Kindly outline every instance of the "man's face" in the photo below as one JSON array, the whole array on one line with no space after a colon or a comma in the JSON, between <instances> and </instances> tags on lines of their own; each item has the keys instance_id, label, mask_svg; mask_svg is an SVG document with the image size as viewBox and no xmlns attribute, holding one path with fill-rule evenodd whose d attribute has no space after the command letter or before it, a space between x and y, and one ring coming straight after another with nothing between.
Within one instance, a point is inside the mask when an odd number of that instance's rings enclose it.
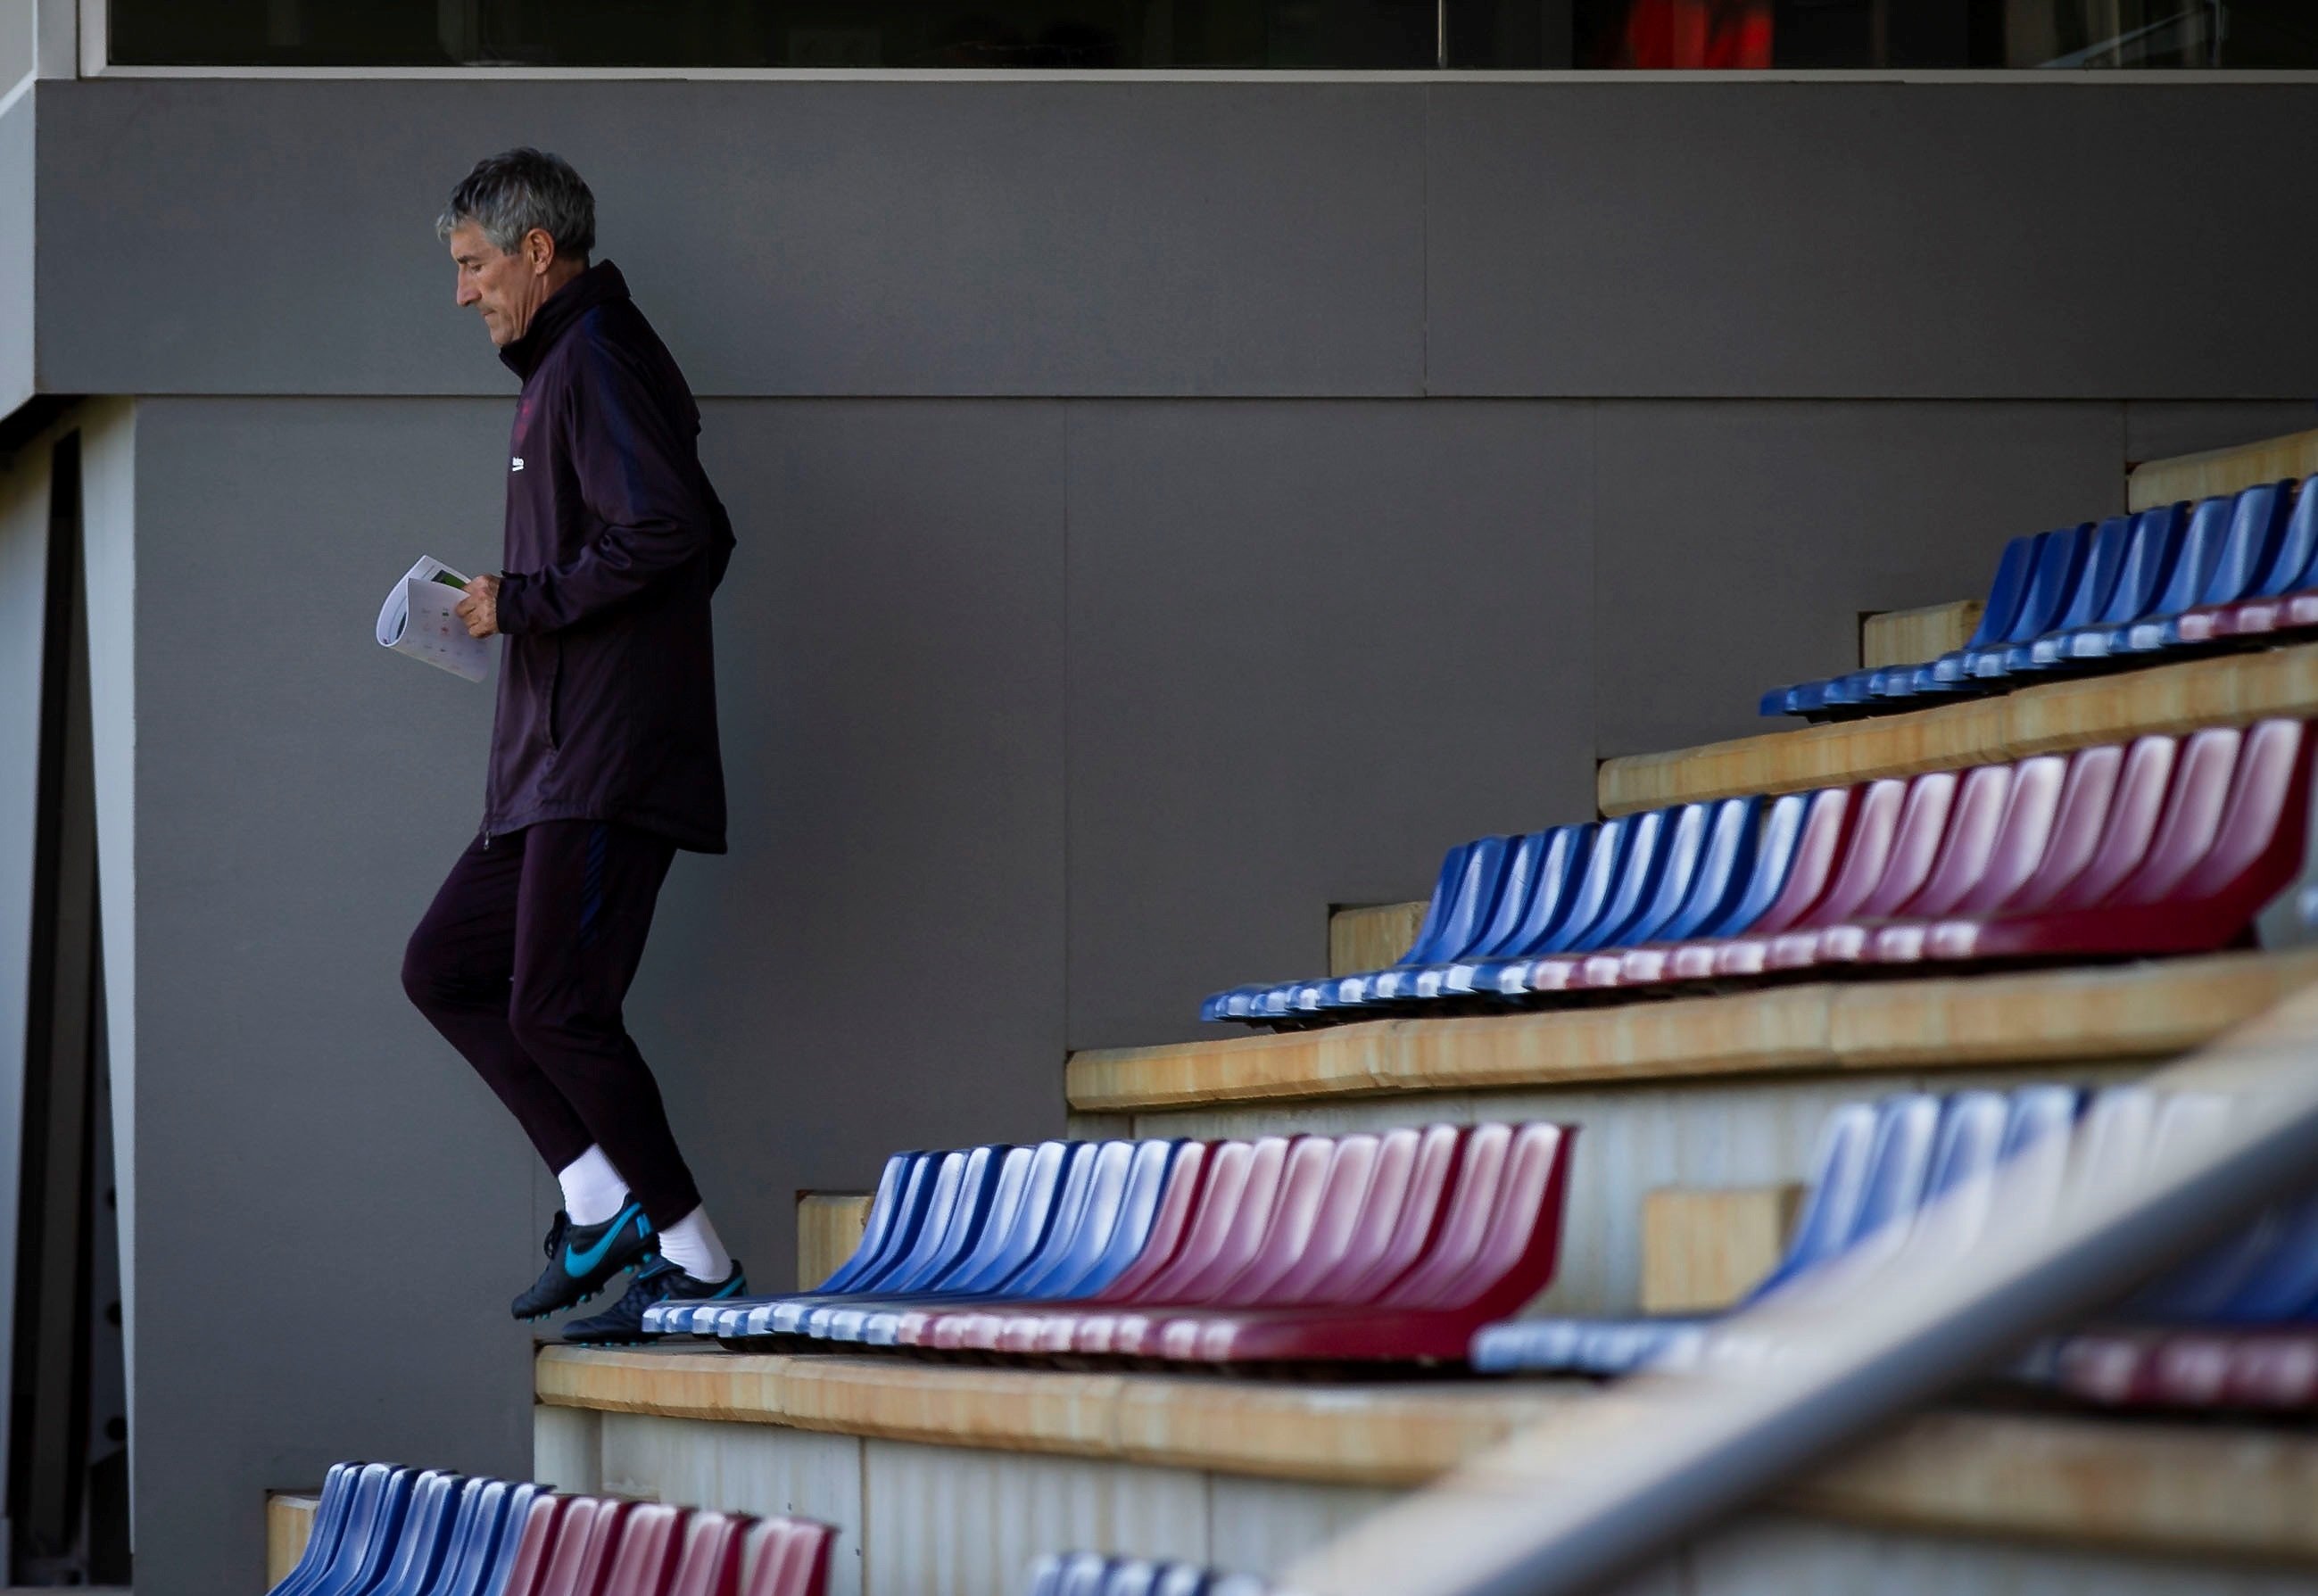
<instances>
[{"instance_id":1,"label":"man's face","mask_svg":"<svg viewBox=\"0 0 2318 1596\"><path fill-rule=\"evenodd\" d=\"M476 223L463 222L454 229L446 241L457 269L456 304L479 310L493 345L501 348L521 337L546 291L546 268L553 257L553 245L547 246L544 260L534 241L544 242L545 235L535 230L511 252L499 252Z\"/></svg>"}]
</instances>

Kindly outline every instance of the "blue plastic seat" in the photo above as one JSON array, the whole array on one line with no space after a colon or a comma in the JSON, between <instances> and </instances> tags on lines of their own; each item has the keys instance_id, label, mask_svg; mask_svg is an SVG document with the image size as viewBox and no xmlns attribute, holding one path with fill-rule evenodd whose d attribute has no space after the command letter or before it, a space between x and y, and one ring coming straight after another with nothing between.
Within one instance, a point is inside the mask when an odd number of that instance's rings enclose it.
<instances>
[{"instance_id":1,"label":"blue plastic seat","mask_svg":"<svg viewBox=\"0 0 2318 1596\"><path fill-rule=\"evenodd\" d=\"M2094 525L2087 522L2077 528L2053 532L2043 542L2018 609L2002 638L1994 643L1965 650L1963 674L1970 681L2001 679L2012 648L2027 646L2057 624L2080 583L2097 535Z\"/></svg>"},{"instance_id":2,"label":"blue plastic seat","mask_svg":"<svg viewBox=\"0 0 2318 1596\"><path fill-rule=\"evenodd\" d=\"M2127 627L2120 653L2149 653L2179 646L2179 614L2190 608L2231 603L2250 596L2276 557L2291 515L2290 484L2261 484L2243 490L2231 503L2226 530L2217 542L2206 579L2188 601Z\"/></svg>"},{"instance_id":3,"label":"blue plastic seat","mask_svg":"<svg viewBox=\"0 0 2318 1596\"><path fill-rule=\"evenodd\" d=\"M1680 916L1696 888L1714 825L1716 804L1700 803L1657 812L1659 839L1645 869L1640 859L1646 838L1638 832L1634 856L1628 864L1634 891L1613 901L1612 911L1586 933L1586 946L1572 949L1573 954L1625 947L1658 939L1665 927ZM1550 969L1557 977L1554 986L1568 985L1574 965L1568 959L1531 962L1524 981L1532 991L1545 984L1545 973Z\"/></svg>"},{"instance_id":4,"label":"blue plastic seat","mask_svg":"<svg viewBox=\"0 0 2318 1596\"><path fill-rule=\"evenodd\" d=\"M1096 1293L1136 1260L1147 1240L1169 1170L1182 1143L1176 1140L1101 1143L1085 1203L1071 1217L1070 1228L1042 1269L1028 1267L1006 1285L1009 1295L1049 1301L1073 1301Z\"/></svg>"},{"instance_id":5,"label":"blue plastic seat","mask_svg":"<svg viewBox=\"0 0 2318 1596\"><path fill-rule=\"evenodd\" d=\"M1929 661L1925 665L1868 669L1774 690L1764 695L1758 705L1763 715L1816 714L1828 708L1864 704L1873 698L1913 695L1918 669L1930 669ZM1995 643L2011 625L2019 609L2038 544L2038 535L2010 539L2000 556L1979 624L1966 646L1970 649Z\"/></svg>"},{"instance_id":6,"label":"blue plastic seat","mask_svg":"<svg viewBox=\"0 0 2318 1596\"><path fill-rule=\"evenodd\" d=\"M1942 1101L1927 1094L1902 1094L1873 1106L1855 1105L1836 1111L1824 1131L1815 1159L1815 1174L1792 1239L1778 1267L1745 1299L1750 1304L1783 1288L1831 1259L1864 1244L1884 1245L1921 1205L1942 1141ZM1521 1370L1621 1374L1700 1341L1705 1321L1669 1317L1635 1320L1542 1319L1514 1321L1487 1327L1476 1336L1470 1354L1476 1367L1491 1373Z\"/></svg>"},{"instance_id":7,"label":"blue plastic seat","mask_svg":"<svg viewBox=\"0 0 2318 1596\"><path fill-rule=\"evenodd\" d=\"M819 1291L832 1292L849 1290L880 1258L896 1224L902 1192L913 1169L924 1155L914 1152L899 1152L888 1157L873 1197L861 1239L847 1260L814 1288Z\"/></svg>"},{"instance_id":8,"label":"blue plastic seat","mask_svg":"<svg viewBox=\"0 0 2318 1596\"><path fill-rule=\"evenodd\" d=\"M811 1296L816 1301L872 1287L901 1265L921 1244L945 1154L912 1152L896 1156L902 1161L897 1191L890 1206L875 1200L863 1240L852 1258ZM661 1304L647 1309L642 1327L660 1333L724 1333L715 1328L734 1315L789 1299L778 1296L754 1296L697 1304ZM890 1174L895 1160L887 1161Z\"/></svg>"},{"instance_id":9,"label":"blue plastic seat","mask_svg":"<svg viewBox=\"0 0 2318 1596\"><path fill-rule=\"evenodd\" d=\"M503 1573L496 1583L490 1579L502 1543L516 1539L537 1486L488 1479L471 1481L462 1499L448 1552L437 1578L426 1588L422 1596L495 1596L505 1582Z\"/></svg>"},{"instance_id":10,"label":"blue plastic seat","mask_svg":"<svg viewBox=\"0 0 2318 1596\"><path fill-rule=\"evenodd\" d=\"M1377 973L1368 988L1368 1001L1379 1002L1414 995L1415 973L1423 966L1458 958L1479 941L1491 922L1505 881L1514 849L1512 838L1488 836L1473 843L1467 856L1465 881L1449 911L1445 913L1433 947L1422 959L1412 957L1387 971Z\"/></svg>"},{"instance_id":11,"label":"blue plastic seat","mask_svg":"<svg viewBox=\"0 0 2318 1596\"><path fill-rule=\"evenodd\" d=\"M2235 516L2235 498L2219 496L2199 502L2189 514L2179 552L2163 587L2152 598L2146 612L2130 623L2111 628L2106 634L2081 634L2071 656L2078 659L2113 659L2133 652L2136 629L2152 622L2160 622L2191 607L2207 588L2221 560ZM2142 633L2154 648L2156 632Z\"/></svg>"},{"instance_id":12,"label":"blue plastic seat","mask_svg":"<svg viewBox=\"0 0 2318 1596\"><path fill-rule=\"evenodd\" d=\"M2103 614L2111 602L2135 538L2135 517L2121 514L2101 521L2093 536L2067 602L2038 638L2089 626ZM2045 667L2038 663L2035 639L2012 644L2005 650L2003 673L2008 676L2027 675Z\"/></svg>"},{"instance_id":13,"label":"blue plastic seat","mask_svg":"<svg viewBox=\"0 0 2318 1596\"><path fill-rule=\"evenodd\" d=\"M1082 1279L1109 1260L1103 1250L1116 1239L1139 1245L1155 1206L1164 1170L1177 1143L1115 1141L1066 1144L1071 1152L1040 1244L1002 1283L1007 1295L1046 1297L1068 1296ZM714 1333L728 1338L798 1334L810 1310L829 1305L817 1298L790 1297L720 1313L714 1323ZM1131 1230L1140 1209L1141 1232Z\"/></svg>"},{"instance_id":14,"label":"blue plastic seat","mask_svg":"<svg viewBox=\"0 0 2318 1596\"><path fill-rule=\"evenodd\" d=\"M1004 1295L1007 1284L1028 1268L1051 1233L1059 1206L1059 1195L1072 1162L1090 1143L1047 1142L1030 1152L1021 1192L1005 1225L992 1230L984 1245L953 1276L939 1283L946 1300L964 1302ZM903 1307L873 1296L867 1307L857 1338L870 1344L893 1345Z\"/></svg>"},{"instance_id":15,"label":"blue plastic seat","mask_svg":"<svg viewBox=\"0 0 2318 1596\"><path fill-rule=\"evenodd\" d=\"M335 1464L327 1471L306 1546L299 1560L268 1596L308 1596L333 1560L349 1515L350 1505L359 1490L366 1466L357 1461Z\"/></svg>"},{"instance_id":16,"label":"blue plastic seat","mask_svg":"<svg viewBox=\"0 0 2318 1596\"><path fill-rule=\"evenodd\" d=\"M1482 934L1503 894L1516 844L1509 838L1489 836L1451 849L1420 932L1403 959L1385 970L1223 993L1223 1017L1261 1023L1334 1005L1329 997L1339 988L1357 989L1355 1006L1374 1000L1378 987L1394 992L1420 968L1458 954Z\"/></svg>"},{"instance_id":17,"label":"blue plastic seat","mask_svg":"<svg viewBox=\"0 0 2318 1596\"><path fill-rule=\"evenodd\" d=\"M449 1549L460 1500L469 1482L454 1473L431 1470L419 1474L414 1480L402 1522L390 1548L391 1560L377 1581L364 1589L363 1596L422 1596L441 1569Z\"/></svg>"},{"instance_id":18,"label":"blue plastic seat","mask_svg":"<svg viewBox=\"0 0 2318 1596\"><path fill-rule=\"evenodd\" d=\"M966 1187L969 1163L975 1150L953 1150L930 1157L933 1176L926 1184L926 1201L912 1233L912 1244L875 1278L864 1282L860 1289L907 1289L909 1282L921 1279L948 1260L943 1250ZM813 1293L790 1296L777 1301L763 1330L780 1334L795 1333L804 1314L814 1306L853 1295Z\"/></svg>"},{"instance_id":19,"label":"blue plastic seat","mask_svg":"<svg viewBox=\"0 0 2318 1596\"><path fill-rule=\"evenodd\" d=\"M1426 911L1408 953L1401 959L1403 964L1426 962L1438 941L1442 924L1465 884L1465 861L1472 845L1461 842L1446 851ZM1272 986L1263 983L1241 986L1210 997L1202 1004L1202 1020L1252 1020L1258 1018L1257 1010Z\"/></svg>"},{"instance_id":20,"label":"blue plastic seat","mask_svg":"<svg viewBox=\"0 0 2318 1596\"><path fill-rule=\"evenodd\" d=\"M1006 1170L1008 1154L1027 1150L992 1144L964 1151L964 1167L955 1192L939 1220L939 1233L933 1244L910 1266L876 1290L881 1296L889 1292L903 1296L939 1290L941 1281L975 1254L993 1211L994 1198ZM830 1315L845 1313L851 1304L840 1302L811 1310L797 1332L822 1337L830 1333L825 1327Z\"/></svg>"},{"instance_id":21,"label":"blue plastic seat","mask_svg":"<svg viewBox=\"0 0 2318 1596\"><path fill-rule=\"evenodd\" d=\"M995 1173L983 1216L969 1248L925 1286L930 1295L967 1289L1012 1247L1036 1244L1022 1242L1026 1225L1043 1223L1046 1215L1031 1213L1031 1202L1049 1203L1061 1166L1060 1143L1038 1147L1005 1147L995 1151ZM838 1340L858 1340L867 1314L890 1299L881 1291L849 1299L846 1305L816 1310L809 1318L807 1333Z\"/></svg>"},{"instance_id":22,"label":"blue plastic seat","mask_svg":"<svg viewBox=\"0 0 2318 1596\"><path fill-rule=\"evenodd\" d=\"M2074 539L2074 529L2045 532L2029 538L2011 591L2006 593L1999 619L1995 588L1974 636L1963 650L1953 651L1917 669L1911 680L1917 695L1967 691L1972 685L1967 662L1976 653L2005 643L2022 615L2037 573L2044 567L2056 543ZM2005 574L1999 567L1999 585Z\"/></svg>"},{"instance_id":23,"label":"blue plastic seat","mask_svg":"<svg viewBox=\"0 0 2318 1596\"><path fill-rule=\"evenodd\" d=\"M912 1228L910 1246L895 1254L885 1267L849 1292L794 1294L766 1300L762 1323L752 1323L751 1333L794 1334L810 1309L831 1303L843 1303L864 1292L906 1290L948 1264L954 1258L952 1227L964 1203L969 1201L969 1170L975 1167L975 1154L987 1149L960 1149L927 1156L932 1176L922 1183L925 1199ZM744 1305L733 1301L714 1315L719 1324ZM985 1178L991 1168L985 1158L978 1167ZM655 1322L648 1315L646 1328Z\"/></svg>"},{"instance_id":24,"label":"blue plastic seat","mask_svg":"<svg viewBox=\"0 0 2318 1596\"><path fill-rule=\"evenodd\" d=\"M969 1272L935 1291L851 1311L850 1318L830 1310L811 1316L805 1332L820 1338L894 1344L902 1314L910 1307L934 1304L960 1305L1020 1294L1075 1299L1099 1291L1136 1260L1147 1241L1182 1141L1149 1141L1118 1144L1133 1149L1114 1201L1098 1181L1069 1246L1058 1248L1052 1269L1038 1278L1043 1290L1016 1289L1015 1281L1033 1278L1029 1262L1037 1254L1031 1213L1025 1207L1014 1230ZM873 1319L879 1334L870 1335Z\"/></svg>"},{"instance_id":25,"label":"blue plastic seat","mask_svg":"<svg viewBox=\"0 0 2318 1596\"><path fill-rule=\"evenodd\" d=\"M1767 829L1764 820L1765 799L1759 794L1723 800L1714 807L1706 846L1691 880L1689 891L1677 909L1649 933L1649 941L1672 941L1715 933L1703 928L1724 920L1746 893ZM1799 817L1800 801L1793 806Z\"/></svg>"},{"instance_id":26,"label":"blue plastic seat","mask_svg":"<svg viewBox=\"0 0 2318 1596\"><path fill-rule=\"evenodd\" d=\"M417 1476L413 1470L374 1463L364 1468L331 1559L305 1596L353 1596L370 1591L382 1577L392 1557Z\"/></svg>"},{"instance_id":27,"label":"blue plastic seat","mask_svg":"<svg viewBox=\"0 0 2318 1596\"><path fill-rule=\"evenodd\" d=\"M863 1236L848 1260L813 1289L816 1296L843 1295L859 1288L885 1270L912 1244L930 1197L936 1160L924 1152L894 1153L886 1161L866 1219ZM743 1310L771 1301L771 1297L752 1296L697 1304L664 1303L647 1310L643 1327L660 1333L710 1334L718 1317L730 1311Z\"/></svg>"},{"instance_id":28,"label":"blue plastic seat","mask_svg":"<svg viewBox=\"0 0 2318 1596\"><path fill-rule=\"evenodd\" d=\"M1416 974L1416 996L1426 1000L1472 992L1471 970L1515 955L1547 934L1568 914L1575 885L1584 869L1594 828L1589 824L1558 828L1546 833L1519 918L1508 923L1501 917L1492 927L1493 932L1455 961L1431 964ZM1347 998L1359 996L1359 988L1348 994L1345 983L1338 982L1322 1007L1355 1007Z\"/></svg>"},{"instance_id":29,"label":"blue plastic seat","mask_svg":"<svg viewBox=\"0 0 2318 1596\"><path fill-rule=\"evenodd\" d=\"M1522 836L1513 847L1493 914L1461 952L1468 956L1486 956L1487 950L1507 941L1525 921L1537 892L1557 890L1552 877L1557 854L1568 852L1559 829L1551 829ZM1439 996L1441 976L1447 965L1435 963L1415 967L1414 985L1401 996L1427 999ZM1344 982L1337 978L1310 983L1311 1000L1298 1005L1307 1010L1344 1006L1341 996Z\"/></svg>"},{"instance_id":30,"label":"blue plastic seat","mask_svg":"<svg viewBox=\"0 0 2318 1596\"><path fill-rule=\"evenodd\" d=\"M1100 1554L1080 1553L1042 1556L1032 1565L1027 1596L1267 1596L1271 1587L1255 1575L1226 1575L1192 1563L1109 1557Z\"/></svg>"},{"instance_id":31,"label":"blue plastic seat","mask_svg":"<svg viewBox=\"0 0 2318 1596\"><path fill-rule=\"evenodd\" d=\"M2189 521L2188 506L2179 502L2142 512L2133 518L2131 534L2107 596L2098 611L2081 623L2049 633L2030 645L2032 667L2041 670L2067 668L2080 661L2106 659L2108 639L2117 629L2149 615L2170 583L2184 543Z\"/></svg>"},{"instance_id":32,"label":"blue plastic seat","mask_svg":"<svg viewBox=\"0 0 2318 1596\"><path fill-rule=\"evenodd\" d=\"M1554 951L1574 954L1588 953L1615 945L1619 931L1634 922L1656 893L1674 852L1676 811L1658 809L1622 818L1631 822L1631 835L1620 868L1599 913L1567 938L1565 947ZM1532 957L1498 973L1498 991L1513 997L1530 991L1532 973L1541 960Z\"/></svg>"},{"instance_id":33,"label":"blue plastic seat","mask_svg":"<svg viewBox=\"0 0 2318 1596\"><path fill-rule=\"evenodd\" d=\"M1645 826L1657 811L1616 817L1599 824L1568 911L1545 937L1513 959L1475 971L1472 990L1490 990L1513 997L1526 991L1526 973L1534 958L1590 948L1589 933L1617 911L1619 898L1638 877L1637 855L1641 852L1646 831L1655 836L1656 825Z\"/></svg>"},{"instance_id":34,"label":"blue plastic seat","mask_svg":"<svg viewBox=\"0 0 2318 1596\"><path fill-rule=\"evenodd\" d=\"M2316 474L2296 489L2287 525L2270 566L2259 579L2250 596L2263 597L2278 596L2318 587L2318 494L2310 490L2318 481Z\"/></svg>"},{"instance_id":35,"label":"blue plastic seat","mask_svg":"<svg viewBox=\"0 0 2318 1596\"><path fill-rule=\"evenodd\" d=\"M1499 977L1518 962L1555 950L1597 918L1613 889L1631 839L1631 817L1622 817L1598 824L1567 829L1568 846L1557 872L1541 881L1539 891L1532 894L1530 914L1505 944L1455 962L1442 970L1441 988L1443 996L1497 992Z\"/></svg>"},{"instance_id":36,"label":"blue plastic seat","mask_svg":"<svg viewBox=\"0 0 2318 1596\"><path fill-rule=\"evenodd\" d=\"M534 1505L540 1497L550 1493L546 1488L526 1483L517 1484L509 1492L500 1527L471 1592L458 1592L455 1596L499 1596L506 1591L521 1548L524 1531Z\"/></svg>"}]
</instances>

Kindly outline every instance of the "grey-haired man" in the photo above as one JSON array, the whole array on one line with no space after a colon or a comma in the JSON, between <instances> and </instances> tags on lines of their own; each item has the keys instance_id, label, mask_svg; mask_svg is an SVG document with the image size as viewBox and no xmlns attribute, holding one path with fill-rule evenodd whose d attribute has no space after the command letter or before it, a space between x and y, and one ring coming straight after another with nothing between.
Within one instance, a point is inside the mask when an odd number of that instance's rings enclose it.
<instances>
[{"instance_id":1,"label":"grey-haired man","mask_svg":"<svg viewBox=\"0 0 2318 1596\"><path fill-rule=\"evenodd\" d=\"M635 1281L610 1311L564 1325L566 1340L611 1342L642 1340L644 1311L658 1301L728 1298L746 1289L741 1270L719 1240L670 1129L659 1089L621 1018L661 883L676 850L724 851L725 807L716 730L710 602L734 546L728 517L696 457L699 415L681 373L608 261L592 265L594 197L560 157L522 148L485 160L456 188L437 225L457 266L458 304L477 309L501 358L522 380L508 464L504 572L472 580L459 611L474 636L506 635L482 823L409 942L402 977L412 1001L478 1071L523 1125L563 1191L541 1278L512 1304L517 1316L535 1319L580 1305L630 1268Z\"/></svg>"}]
</instances>

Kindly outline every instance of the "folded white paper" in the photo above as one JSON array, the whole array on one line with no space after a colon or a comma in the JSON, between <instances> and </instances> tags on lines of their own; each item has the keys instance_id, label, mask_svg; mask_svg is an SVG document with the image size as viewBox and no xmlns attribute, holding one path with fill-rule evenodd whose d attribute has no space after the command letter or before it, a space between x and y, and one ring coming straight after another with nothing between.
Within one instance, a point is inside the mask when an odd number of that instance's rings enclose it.
<instances>
[{"instance_id":1,"label":"folded white paper","mask_svg":"<svg viewBox=\"0 0 2318 1596\"><path fill-rule=\"evenodd\" d=\"M481 681L487 673L490 653L486 641L471 636L454 607L463 600L466 578L429 557L421 557L389 593L377 618L376 639L380 645L451 672L471 681Z\"/></svg>"}]
</instances>

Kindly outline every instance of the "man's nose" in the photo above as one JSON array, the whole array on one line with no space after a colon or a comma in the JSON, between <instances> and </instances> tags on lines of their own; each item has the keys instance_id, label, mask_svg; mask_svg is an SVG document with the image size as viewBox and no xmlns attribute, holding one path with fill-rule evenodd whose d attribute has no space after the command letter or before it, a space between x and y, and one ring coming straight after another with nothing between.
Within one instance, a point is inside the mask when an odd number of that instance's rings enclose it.
<instances>
[{"instance_id":1,"label":"man's nose","mask_svg":"<svg viewBox=\"0 0 2318 1596\"><path fill-rule=\"evenodd\" d=\"M458 282L455 302L460 308L465 308L479 301L481 296L479 286L461 278Z\"/></svg>"}]
</instances>

